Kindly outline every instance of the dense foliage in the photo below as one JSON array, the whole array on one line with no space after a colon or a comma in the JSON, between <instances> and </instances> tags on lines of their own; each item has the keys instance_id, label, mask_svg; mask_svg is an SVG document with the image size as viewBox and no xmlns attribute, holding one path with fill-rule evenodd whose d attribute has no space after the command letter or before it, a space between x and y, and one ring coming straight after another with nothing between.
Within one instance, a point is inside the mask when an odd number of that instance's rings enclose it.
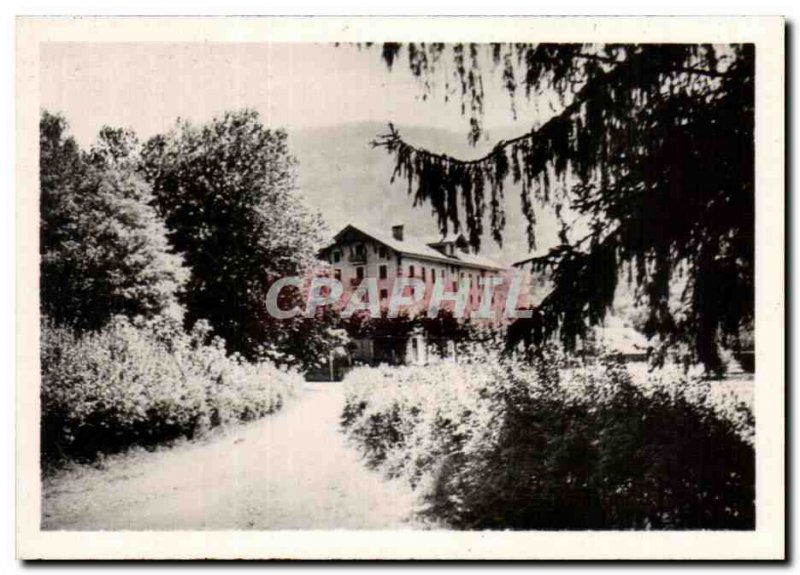
<instances>
[{"instance_id":1,"label":"dense foliage","mask_svg":"<svg viewBox=\"0 0 800 575\"><path fill-rule=\"evenodd\" d=\"M470 117L472 140L479 138L485 98L482 78L499 74L512 102L511 112L516 117L519 87L534 107L528 132L496 144L486 156L466 161L409 144L394 127L376 142L396 158L395 177L405 178L416 205L430 203L442 231L465 229L473 248L478 249L487 227L498 244L506 227L504 192L509 180L519 189L522 211L528 220L528 243L535 248L536 204L553 207L561 222L560 244L531 262L537 271L552 270L553 291L538 307L543 320L535 326L542 338L558 335L569 349L610 311L617 290L618 270L628 267L630 280L648 309L647 336L659 336L664 344L689 343L694 357L716 372L722 369L718 348L721 344L737 348L739 334L752 328L754 245L754 47L750 45L714 46L710 45L454 44L385 44L381 55L390 69L407 50L409 69L424 82L425 93L435 93L436 80L444 77L446 99L452 83L461 97L462 112ZM669 305L671 296L680 300L677 310Z\"/></svg>"},{"instance_id":2,"label":"dense foliage","mask_svg":"<svg viewBox=\"0 0 800 575\"><path fill-rule=\"evenodd\" d=\"M454 527L468 529L746 529L754 528L755 468L750 409L742 405L718 403L701 385L676 384L674 376L635 385L623 366L614 363L567 369L552 357L532 365L486 357L467 364L445 364L425 367L359 368L347 375L343 426L374 466L411 481L424 501L423 513Z\"/></svg>"},{"instance_id":3,"label":"dense foliage","mask_svg":"<svg viewBox=\"0 0 800 575\"><path fill-rule=\"evenodd\" d=\"M189 325L201 318L207 319L217 334L223 337L230 351L241 353L249 359L259 359L268 354L306 366L319 360L318 350L339 342L330 332L330 321L308 321L301 317L279 321L266 312L265 296L271 283L282 277L304 275L315 262L316 251L321 245L322 219L307 207L295 188L295 159L289 154L286 131L265 128L253 110L223 114L202 126L180 121L170 133L152 138L144 145L142 171L153 186L159 212L165 219L172 244L186 259L191 275L184 297ZM287 301L281 307L290 308L295 302Z\"/></svg>"},{"instance_id":4,"label":"dense foliage","mask_svg":"<svg viewBox=\"0 0 800 575\"><path fill-rule=\"evenodd\" d=\"M404 311L393 318L388 317L388 313L384 310L380 317L370 317L367 312L355 313L341 323L350 339L368 338L381 343L384 361L394 358L394 362L401 362L405 359L408 337L415 333L423 334L427 343L437 355L444 356L448 353L450 344L457 346L468 340L477 340L476 330L472 324L457 319L450 310L441 310L435 317L429 317L425 311L415 314L409 314Z\"/></svg>"},{"instance_id":5,"label":"dense foliage","mask_svg":"<svg viewBox=\"0 0 800 575\"><path fill-rule=\"evenodd\" d=\"M278 369L269 363L250 364L238 356L227 356L223 340L211 337L208 325L199 321L189 335L184 333L179 321L161 318L133 322L118 315L104 329L84 334L47 322L43 323L41 343L42 371L41 403L42 423L42 458L49 463L67 458L90 459L101 453L118 451L135 444L146 446L182 437L192 438L216 426L254 419L276 411L302 380L298 374Z\"/></svg>"},{"instance_id":6,"label":"dense foliage","mask_svg":"<svg viewBox=\"0 0 800 575\"><path fill-rule=\"evenodd\" d=\"M59 324L82 329L95 329L103 326L114 314L151 317L161 313L178 314L177 295L188 277L180 257L171 252L166 237L166 229L151 205L152 191L130 163L112 160L108 150L115 135L114 131L103 131L91 153L83 153L68 132L64 118L43 112L40 123L41 226L40 231L41 268L41 308L43 313Z\"/></svg>"},{"instance_id":7,"label":"dense foliage","mask_svg":"<svg viewBox=\"0 0 800 575\"><path fill-rule=\"evenodd\" d=\"M133 131L104 127L91 149L83 152L69 134L64 118L43 112L40 123L42 375L41 392L42 458L45 463L94 458L99 453L119 451L133 444L148 445L181 437L192 437L214 426L257 418L278 409L300 376L276 367L316 361L326 343L340 341L326 326L309 318L269 332L259 323L263 314L248 315L248 309L265 309L260 298L266 275L300 271L313 254L314 220L292 194L291 160L286 151L284 133L265 130L251 113L233 114L198 130L181 123L181 132L151 141L143 151ZM251 340L271 345L272 362L263 354L240 355L236 350L252 351Z\"/></svg>"}]
</instances>

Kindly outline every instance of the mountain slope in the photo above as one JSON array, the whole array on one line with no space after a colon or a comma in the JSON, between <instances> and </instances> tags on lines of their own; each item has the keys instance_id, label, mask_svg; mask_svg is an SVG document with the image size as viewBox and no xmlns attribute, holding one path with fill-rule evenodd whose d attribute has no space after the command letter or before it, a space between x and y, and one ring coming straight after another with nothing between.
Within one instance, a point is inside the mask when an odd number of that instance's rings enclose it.
<instances>
[{"instance_id":1,"label":"mountain slope","mask_svg":"<svg viewBox=\"0 0 800 575\"><path fill-rule=\"evenodd\" d=\"M373 227L387 229L393 224L404 223L408 234L423 238L434 238L440 235L430 205L414 206L405 181L390 182L394 166L392 158L384 150L373 148L370 143L376 136L387 131L386 125L375 123L359 123L291 131L290 136L290 150L298 159L298 185L310 204L321 212L333 234L350 222L357 222ZM506 210L507 222L502 249L487 235L483 238L481 254L507 264L528 256L524 219L520 209L519 189L509 181L506 188ZM411 142L429 149L444 152L457 157L468 158L484 153L490 145L471 149L462 134L429 128L400 126L401 133ZM543 214L537 227L540 246L547 247L555 236L556 222ZM506 134L497 134L496 138L506 137Z\"/></svg>"}]
</instances>

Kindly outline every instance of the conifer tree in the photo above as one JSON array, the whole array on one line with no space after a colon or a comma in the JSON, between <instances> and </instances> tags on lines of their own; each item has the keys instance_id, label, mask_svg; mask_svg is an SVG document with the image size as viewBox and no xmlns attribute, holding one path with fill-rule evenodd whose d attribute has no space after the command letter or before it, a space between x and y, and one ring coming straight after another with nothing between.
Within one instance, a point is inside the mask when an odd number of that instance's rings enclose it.
<instances>
[{"instance_id":1,"label":"conifer tree","mask_svg":"<svg viewBox=\"0 0 800 575\"><path fill-rule=\"evenodd\" d=\"M384 44L380 55L391 70L407 53L409 70L422 81L427 96L444 77L446 98L456 90L463 114L469 117L471 141L480 139L485 101L483 76L498 74L511 99L510 115L516 116L519 97L549 103L554 109L538 114L529 131L496 144L483 158L464 160L408 143L394 126L374 143L392 154L397 164L392 178L404 178L416 205L431 204L442 232L464 230L476 251L487 234L501 244L505 228L504 196L509 185L516 187L527 223L528 246L536 248L537 208L553 206L561 219L560 244L529 262L536 270L550 270L554 288L537 309L534 340L557 336L570 349L610 312L622 269L649 311L644 330L668 346L687 343L694 357L716 372L722 368L719 345L736 345L742 332L752 328L754 309L754 46L750 45L714 45L456 44Z\"/></svg>"}]
</instances>

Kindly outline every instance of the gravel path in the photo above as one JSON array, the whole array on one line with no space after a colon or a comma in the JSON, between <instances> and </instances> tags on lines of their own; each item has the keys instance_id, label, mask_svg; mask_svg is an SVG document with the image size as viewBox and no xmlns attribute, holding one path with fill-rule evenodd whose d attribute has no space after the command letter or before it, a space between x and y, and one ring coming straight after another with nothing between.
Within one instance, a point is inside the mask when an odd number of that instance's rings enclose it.
<instances>
[{"instance_id":1,"label":"gravel path","mask_svg":"<svg viewBox=\"0 0 800 575\"><path fill-rule=\"evenodd\" d=\"M100 530L235 529L378 529L421 528L410 520L414 496L404 483L385 480L381 475L366 468L360 457L340 433L338 422L343 400L341 383L307 384L305 392L280 412L204 443L190 443L152 453L135 453L111 460L103 469L79 465L44 482L42 529Z\"/></svg>"}]
</instances>

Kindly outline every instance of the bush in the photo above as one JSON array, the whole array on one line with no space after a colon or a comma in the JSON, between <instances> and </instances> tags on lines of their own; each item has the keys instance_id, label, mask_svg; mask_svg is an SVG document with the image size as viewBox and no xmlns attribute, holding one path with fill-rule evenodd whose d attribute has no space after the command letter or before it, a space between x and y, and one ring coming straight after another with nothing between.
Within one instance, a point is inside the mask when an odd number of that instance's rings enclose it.
<instances>
[{"instance_id":1,"label":"bush","mask_svg":"<svg viewBox=\"0 0 800 575\"><path fill-rule=\"evenodd\" d=\"M237 356L227 356L221 339L210 338L207 324L199 322L190 334L184 333L176 321L164 318L134 322L118 315L102 330L81 335L46 321L42 327L41 347L42 461L53 462L64 458L91 459L99 453L118 451L134 444L149 445L182 437L192 438L213 427L237 421L248 421L276 411L300 379L296 373L281 371L269 363L249 364Z\"/></svg>"},{"instance_id":2,"label":"bush","mask_svg":"<svg viewBox=\"0 0 800 575\"><path fill-rule=\"evenodd\" d=\"M422 495L425 514L460 529L750 529L754 527L754 453L752 445L752 417L730 417L713 404L706 386L683 379L651 379L646 386L634 385L624 366L612 363L569 369L552 357L531 366L493 357L467 364L353 370L346 379L346 405L341 422L372 464L410 481ZM733 412L740 414L747 409L738 404Z\"/></svg>"}]
</instances>

